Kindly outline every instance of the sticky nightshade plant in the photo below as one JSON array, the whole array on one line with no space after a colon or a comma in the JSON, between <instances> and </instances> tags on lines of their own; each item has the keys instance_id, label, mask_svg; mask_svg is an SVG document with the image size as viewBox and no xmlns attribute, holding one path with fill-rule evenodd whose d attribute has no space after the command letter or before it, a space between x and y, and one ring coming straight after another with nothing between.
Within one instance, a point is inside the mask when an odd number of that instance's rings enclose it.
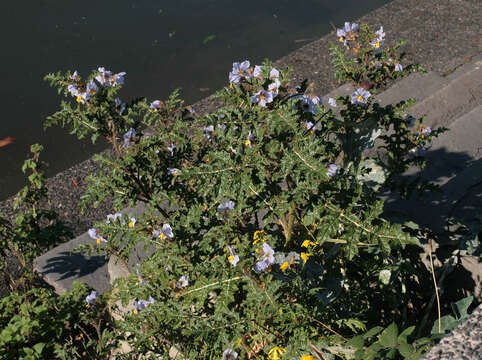
<instances>
[{"instance_id":1,"label":"sticky nightshade plant","mask_svg":"<svg viewBox=\"0 0 482 360\"><path fill-rule=\"evenodd\" d=\"M385 38L386 34L382 25L379 29L375 30L370 26L365 24L362 25L346 23L342 28L337 29L337 35L338 41L334 44L330 44L330 53L332 57L332 61L335 71L335 78L341 82L353 82L356 88L363 87L367 90L373 89L375 91L385 86L388 81L404 77L412 72L419 71L425 71L422 66L415 64L409 64L405 63L405 53L399 50L407 41L400 41L392 45L393 41Z\"/></svg>"},{"instance_id":2,"label":"sticky nightshade plant","mask_svg":"<svg viewBox=\"0 0 482 360\"><path fill-rule=\"evenodd\" d=\"M142 202L146 209L143 215L137 215L135 227L112 219L93 225L96 239L100 236L108 242L94 240L86 248L121 259L133 275L116 281L112 297L125 306L136 299L157 299L135 315L116 322L120 332L131 333L130 344L136 354L155 354L167 356L173 346L186 358L222 358L227 348L242 358L273 357L273 347L283 348L282 357L295 358L311 352L310 339L317 338L336 344L329 328L348 336L361 329L417 316L410 299L423 297L422 291L408 282L412 274L403 253L406 246L419 244L401 225L388 222L381 217L384 202L376 197L385 187L397 187L396 176L412 165L422 164L423 159L411 156L410 150L426 147L441 129L422 130L423 119L413 128L407 126L407 102L381 107L367 90L334 99L336 106L325 106L315 94L308 91L307 81L295 88L288 80L289 70L275 69L269 61L257 66L243 60L234 64L231 73L226 72L228 86L216 94L221 106L212 113L192 115L175 93L167 102L139 99L127 103L121 118L115 107L117 85L99 89L86 103L69 104L50 118L73 126L78 135L105 136L115 149L112 154L95 157L105 170L90 177L90 185L83 199L86 206L96 205L108 196L113 196L116 210ZM384 288L373 288L379 281L379 273L395 265L399 268ZM51 77L52 82L66 92L72 81L69 74ZM108 120L94 116L96 107L113 110L106 115ZM137 136L124 148L123 137L132 128ZM143 260L136 257L140 245L150 256ZM345 36L347 41L358 41L354 33ZM138 270L147 282L139 284ZM374 167L383 177L373 177ZM133 259L141 268L129 266ZM379 152L375 148L375 140L380 141Z\"/></svg>"}]
</instances>

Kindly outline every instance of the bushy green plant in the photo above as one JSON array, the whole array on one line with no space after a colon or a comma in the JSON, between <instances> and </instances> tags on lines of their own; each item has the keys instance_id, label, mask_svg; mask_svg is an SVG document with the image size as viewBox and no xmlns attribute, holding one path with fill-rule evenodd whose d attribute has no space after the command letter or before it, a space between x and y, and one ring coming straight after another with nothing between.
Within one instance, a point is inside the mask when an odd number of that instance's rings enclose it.
<instances>
[{"instance_id":1,"label":"bushy green plant","mask_svg":"<svg viewBox=\"0 0 482 360\"><path fill-rule=\"evenodd\" d=\"M100 299L88 307L85 299L89 292L85 285L75 282L74 289L61 296L56 295L53 291L43 288L35 288L23 293L13 292L0 300L0 358L5 359L78 359L82 358L97 359L106 358L110 350L115 345L113 331L109 329L108 316L105 309L105 305Z\"/></svg>"},{"instance_id":2,"label":"bushy green plant","mask_svg":"<svg viewBox=\"0 0 482 360\"><path fill-rule=\"evenodd\" d=\"M12 256L17 259L23 270L23 275L16 279L10 275L10 270L6 268L6 261L0 261L0 269L9 280L11 289L15 291L18 286L24 286L24 280L31 282L32 278L31 266L32 260L51 246L71 236L71 231L65 224L58 220L58 214L50 208L47 197L47 188L45 182L44 168L46 164L40 160L40 152L44 149L40 144L33 144L31 148L32 157L26 160L21 168L24 173L31 172L28 176L28 184L18 193L14 207L17 211L16 217L13 223L0 215L0 256L4 259ZM27 290L30 285L26 285Z\"/></svg>"},{"instance_id":3,"label":"bushy green plant","mask_svg":"<svg viewBox=\"0 0 482 360\"><path fill-rule=\"evenodd\" d=\"M420 154L443 129L431 129L419 121L413 129L406 112L413 101L381 106L366 89L359 88L351 95L330 100L330 106L322 104L319 98L309 93L306 81L295 89L288 80L288 71L278 71L269 62L253 67L246 61L233 64L229 86L216 94L223 104L215 113L198 116L183 104L176 91L167 102L136 99L124 104L116 95L123 83L125 73L114 74L101 67L82 82L78 73L48 75L47 79L65 95L76 99L76 105L64 100L61 110L49 118L46 125L68 125L77 136L105 137L113 146L112 154L96 157L105 170L89 177L90 185L83 199L84 206L94 206L112 195L117 209L142 202L147 209L142 217L114 214L88 231L93 243L79 249L106 253L127 264L141 244L152 253L128 278L116 280L111 296L134 309L116 324L122 333L129 334L130 356L165 356L176 349L186 358L245 358L313 357L312 339L324 339L332 346L342 342L335 334L354 334L378 325L386 326L395 321L409 327L418 314L412 303L421 296L407 248L419 244L400 224L393 224L382 218L383 202L377 197L383 189L390 188L406 194L419 185L398 183L397 176L411 166L424 166L424 159ZM347 72L357 82L366 78L378 85L396 70L389 68L384 73L369 65L381 55L376 51L366 51L359 48L358 52L366 63L359 73ZM367 29L352 41L365 41L369 33ZM342 61L341 55L335 54L335 62ZM390 50L382 59L395 54ZM398 67L396 72L411 71ZM375 152L375 140L380 143Z\"/></svg>"}]
</instances>

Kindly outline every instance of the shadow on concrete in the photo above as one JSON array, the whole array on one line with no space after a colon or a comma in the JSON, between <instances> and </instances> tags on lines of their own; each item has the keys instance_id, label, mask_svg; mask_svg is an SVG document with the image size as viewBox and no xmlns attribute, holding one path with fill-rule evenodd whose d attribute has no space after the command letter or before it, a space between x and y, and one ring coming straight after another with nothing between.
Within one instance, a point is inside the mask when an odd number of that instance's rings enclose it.
<instances>
[{"instance_id":1,"label":"shadow on concrete","mask_svg":"<svg viewBox=\"0 0 482 360\"><path fill-rule=\"evenodd\" d=\"M59 255L48 259L42 270L42 274L46 276L57 274L56 278L60 281L67 279L77 278L78 279L89 275L95 272L100 268L107 264L108 260L105 256L85 256L79 253L61 252Z\"/></svg>"},{"instance_id":2,"label":"shadow on concrete","mask_svg":"<svg viewBox=\"0 0 482 360\"><path fill-rule=\"evenodd\" d=\"M447 230L447 221L452 217L460 221L470 220L465 218L468 214L462 210L463 216L459 217L457 212L453 212L454 206L460 206L462 201L466 198L466 194L482 181L482 159L475 159L465 152L449 152L444 148L426 152L427 167L420 171L409 170L406 174L398 177L397 181L410 181L420 176L425 180L439 185L441 192L424 193L420 198L416 193L408 200L401 199L396 193L389 193L383 194L386 200L384 216L396 222L402 222L410 220L427 227L436 233L441 234ZM481 198L482 194L471 194L477 198ZM477 208L482 211L482 201ZM477 204L472 203L471 208L477 207Z\"/></svg>"}]
</instances>

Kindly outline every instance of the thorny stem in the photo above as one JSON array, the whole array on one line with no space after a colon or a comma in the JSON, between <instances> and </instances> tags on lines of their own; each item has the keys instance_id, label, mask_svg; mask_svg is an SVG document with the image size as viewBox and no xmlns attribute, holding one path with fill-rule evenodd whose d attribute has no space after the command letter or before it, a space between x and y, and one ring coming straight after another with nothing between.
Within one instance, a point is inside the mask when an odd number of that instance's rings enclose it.
<instances>
[{"instance_id":1,"label":"thorny stem","mask_svg":"<svg viewBox=\"0 0 482 360\"><path fill-rule=\"evenodd\" d=\"M347 339L337 332L329 327L329 326L318 320L313 317L312 317L308 315L309 318L317 323L328 330L336 335L342 339L342 340L347 341Z\"/></svg>"},{"instance_id":2,"label":"thorny stem","mask_svg":"<svg viewBox=\"0 0 482 360\"><path fill-rule=\"evenodd\" d=\"M216 282L209 284L203 286L183 293L176 294L177 297L188 295L190 293L202 290L207 288L212 287L225 283L227 283L246 278L243 276L238 276L233 278L221 281Z\"/></svg>"}]
</instances>

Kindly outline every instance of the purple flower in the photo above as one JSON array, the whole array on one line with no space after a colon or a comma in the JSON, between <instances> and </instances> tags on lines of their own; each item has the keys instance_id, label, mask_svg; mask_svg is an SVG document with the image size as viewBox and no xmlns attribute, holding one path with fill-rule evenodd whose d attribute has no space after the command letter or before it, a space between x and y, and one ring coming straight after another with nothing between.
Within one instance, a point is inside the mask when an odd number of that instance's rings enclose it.
<instances>
[{"instance_id":1,"label":"purple flower","mask_svg":"<svg viewBox=\"0 0 482 360\"><path fill-rule=\"evenodd\" d=\"M344 24L344 28L340 29L337 29L337 37L338 37L340 42L342 42L346 47L347 43L347 38L352 37L353 37L354 33L358 31L359 27L359 25L355 23L345 22Z\"/></svg>"},{"instance_id":2,"label":"purple flower","mask_svg":"<svg viewBox=\"0 0 482 360\"><path fill-rule=\"evenodd\" d=\"M333 98L329 98L328 100L328 104L333 107L337 107L337 104L335 99Z\"/></svg>"},{"instance_id":3,"label":"purple flower","mask_svg":"<svg viewBox=\"0 0 482 360\"><path fill-rule=\"evenodd\" d=\"M310 121L304 123L304 128L309 131L312 131L314 126L314 124Z\"/></svg>"},{"instance_id":4,"label":"purple flower","mask_svg":"<svg viewBox=\"0 0 482 360\"><path fill-rule=\"evenodd\" d=\"M422 139L427 136L431 134L432 130L430 126L426 125L428 126L423 125L425 126L422 126L419 134Z\"/></svg>"},{"instance_id":5,"label":"purple flower","mask_svg":"<svg viewBox=\"0 0 482 360\"><path fill-rule=\"evenodd\" d=\"M280 80L279 82L278 78L274 78L273 82L268 86L268 90L273 93L274 97L278 95L280 84L281 86Z\"/></svg>"},{"instance_id":6,"label":"purple flower","mask_svg":"<svg viewBox=\"0 0 482 360\"><path fill-rule=\"evenodd\" d=\"M126 107L126 104L122 102L119 98L116 98L115 101L116 108L119 115L122 115Z\"/></svg>"},{"instance_id":7,"label":"purple flower","mask_svg":"<svg viewBox=\"0 0 482 360\"><path fill-rule=\"evenodd\" d=\"M80 81L80 76L77 71L73 71L75 72L70 76L70 79L76 81Z\"/></svg>"},{"instance_id":8,"label":"purple flower","mask_svg":"<svg viewBox=\"0 0 482 360\"><path fill-rule=\"evenodd\" d=\"M236 266L239 261L240 260L238 255L237 255L232 247L228 245L228 249L230 253L230 257L229 255L228 260L232 265L232 266Z\"/></svg>"},{"instance_id":9,"label":"purple flower","mask_svg":"<svg viewBox=\"0 0 482 360\"><path fill-rule=\"evenodd\" d=\"M99 246L101 242L107 242L107 240L105 239L100 235L98 230L94 228L92 228L88 230L88 234L92 239L96 240L96 241Z\"/></svg>"},{"instance_id":10,"label":"purple flower","mask_svg":"<svg viewBox=\"0 0 482 360\"><path fill-rule=\"evenodd\" d=\"M250 67L250 62L247 60L240 63L237 62L233 63L233 67L232 72L229 73L229 80L231 84L235 83L239 83L243 78L249 79L252 76L250 72L249 73Z\"/></svg>"},{"instance_id":11,"label":"purple flower","mask_svg":"<svg viewBox=\"0 0 482 360\"><path fill-rule=\"evenodd\" d=\"M335 164L330 164L329 166L328 164L328 169L326 175L330 177L337 175L339 169L338 168Z\"/></svg>"},{"instance_id":12,"label":"purple flower","mask_svg":"<svg viewBox=\"0 0 482 360\"><path fill-rule=\"evenodd\" d=\"M403 68L402 64L398 63L397 63L394 68L395 73L396 72L399 72L403 70Z\"/></svg>"},{"instance_id":13,"label":"purple flower","mask_svg":"<svg viewBox=\"0 0 482 360\"><path fill-rule=\"evenodd\" d=\"M215 126L211 125L204 128L204 136L209 139L207 140L212 140L214 137L214 127Z\"/></svg>"},{"instance_id":14,"label":"purple flower","mask_svg":"<svg viewBox=\"0 0 482 360\"><path fill-rule=\"evenodd\" d=\"M263 254L264 260L266 260L270 265L273 264L274 264L275 260L274 255L274 251L267 243L263 243L262 247L263 249Z\"/></svg>"},{"instance_id":15,"label":"purple flower","mask_svg":"<svg viewBox=\"0 0 482 360\"><path fill-rule=\"evenodd\" d=\"M98 70L101 73L94 78L99 82L100 85L105 86L109 86L110 77L112 76L112 72L110 71L105 70L105 68L103 67L99 67Z\"/></svg>"},{"instance_id":16,"label":"purple flower","mask_svg":"<svg viewBox=\"0 0 482 360\"><path fill-rule=\"evenodd\" d=\"M301 95L294 98L300 98L300 104L303 111L303 112L307 112L311 113L315 116L318 112L316 105L322 104L321 103L321 101L319 97L315 96L311 97L307 95Z\"/></svg>"},{"instance_id":17,"label":"purple flower","mask_svg":"<svg viewBox=\"0 0 482 360\"><path fill-rule=\"evenodd\" d=\"M377 38L382 41L385 39L385 32L383 30L383 26L380 26L380 29L375 33Z\"/></svg>"},{"instance_id":18,"label":"purple flower","mask_svg":"<svg viewBox=\"0 0 482 360\"><path fill-rule=\"evenodd\" d=\"M245 145L249 147L252 147L252 143L254 139L254 135L253 135L250 130L247 137L247 140L245 141Z\"/></svg>"},{"instance_id":19,"label":"purple flower","mask_svg":"<svg viewBox=\"0 0 482 360\"><path fill-rule=\"evenodd\" d=\"M135 129L131 128L123 135L124 141L124 142L122 146L124 148L126 148L134 144L135 143L136 133Z\"/></svg>"},{"instance_id":20,"label":"purple flower","mask_svg":"<svg viewBox=\"0 0 482 360\"><path fill-rule=\"evenodd\" d=\"M253 77L255 77L261 79L263 78L262 73L263 71L262 66L256 65L254 68L253 73Z\"/></svg>"},{"instance_id":21,"label":"purple flower","mask_svg":"<svg viewBox=\"0 0 482 360\"><path fill-rule=\"evenodd\" d=\"M133 312L135 315L138 311L143 310L148 306L151 304L155 303L155 299L151 296L150 295L149 300L137 300L137 298L134 302L134 308Z\"/></svg>"},{"instance_id":22,"label":"purple flower","mask_svg":"<svg viewBox=\"0 0 482 360\"><path fill-rule=\"evenodd\" d=\"M111 86L122 85L124 84L125 80L124 78L126 74L126 72L121 72L112 76L110 80Z\"/></svg>"},{"instance_id":23,"label":"purple flower","mask_svg":"<svg viewBox=\"0 0 482 360\"><path fill-rule=\"evenodd\" d=\"M177 287L179 288L183 288L188 286L189 284L189 276L183 276L185 275L181 276L177 282Z\"/></svg>"},{"instance_id":24,"label":"purple flower","mask_svg":"<svg viewBox=\"0 0 482 360\"><path fill-rule=\"evenodd\" d=\"M73 84L72 84L67 87L67 88L71 95L75 97L77 97L79 95L79 91L77 86Z\"/></svg>"},{"instance_id":25,"label":"purple flower","mask_svg":"<svg viewBox=\"0 0 482 360\"><path fill-rule=\"evenodd\" d=\"M254 267L254 271L258 274L262 273L262 272L266 271L269 265L266 260L262 260L255 263Z\"/></svg>"},{"instance_id":26,"label":"purple flower","mask_svg":"<svg viewBox=\"0 0 482 360\"><path fill-rule=\"evenodd\" d=\"M173 155L174 157L174 150L176 149L176 145L175 144L171 144L171 145L166 148L169 150L169 151L172 157Z\"/></svg>"},{"instance_id":27,"label":"purple flower","mask_svg":"<svg viewBox=\"0 0 482 360\"><path fill-rule=\"evenodd\" d=\"M96 300L98 296L97 292L96 291L92 291L85 299L87 303L89 306L93 305Z\"/></svg>"},{"instance_id":28,"label":"purple flower","mask_svg":"<svg viewBox=\"0 0 482 360\"><path fill-rule=\"evenodd\" d=\"M181 170L177 168L168 168L168 173L171 175L176 176L180 174L181 172Z\"/></svg>"},{"instance_id":29,"label":"purple flower","mask_svg":"<svg viewBox=\"0 0 482 360\"><path fill-rule=\"evenodd\" d=\"M159 110L160 108L161 103L160 100L156 100L154 101L150 104L150 108L154 110L155 111Z\"/></svg>"},{"instance_id":30,"label":"purple flower","mask_svg":"<svg viewBox=\"0 0 482 360\"><path fill-rule=\"evenodd\" d=\"M120 213L114 213L116 214L111 214L107 215L107 218L106 223L111 223L111 221L115 221L119 218L123 219L122 218L122 214Z\"/></svg>"},{"instance_id":31,"label":"purple flower","mask_svg":"<svg viewBox=\"0 0 482 360\"><path fill-rule=\"evenodd\" d=\"M272 68L269 74L269 78L272 79L278 79L279 77L279 72L276 68Z\"/></svg>"},{"instance_id":32,"label":"purple flower","mask_svg":"<svg viewBox=\"0 0 482 360\"><path fill-rule=\"evenodd\" d=\"M218 211L220 212L224 212L229 210L233 210L235 206L235 203L232 201L230 200L224 203L219 205L218 207Z\"/></svg>"},{"instance_id":33,"label":"purple flower","mask_svg":"<svg viewBox=\"0 0 482 360\"><path fill-rule=\"evenodd\" d=\"M146 285L146 281L142 278L140 271L139 266L138 264L136 271L138 278L139 283L143 286L145 286Z\"/></svg>"},{"instance_id":34,"label":"purple flower","mask_svg":"<svg viewBox=\"0 0 482 360\"><path fill-rule=\"evenodd\" d=\"M228 348L223 353L223 355L222 360L233 360L237 358L238 357L238 353L232 349Z\"/></svg>"},{"instance_id":35,"label":"purple flower","mask_svg":"<svg viewBox=\"0 0 482 360\"><path fill-rule=\"evenodd\" d=\"M271 103L273 100L273 94L270 92L262 89L251 97L251 102L256 103L258 103L260 107L265 107L267 103Z\"/></svg>"},{"instance_id":36,"label":"purple flower","mask_svg":"<svg viewBox=\"0 0 482 360\"><path fill-rule=\"evenodd\" d=\"M269 266L275 263L274 252L274 250L267 243L263 243L262 248L263 253L263 257L261 261L256 262L254 268L255 272L259 274L260 273L264 272Z\"/></svg>"},{"instance_id":37,"label":"purple flower","mask_svg":"<svg viewBox=\"0 0 482 360\"><path fill-rule=\"evenodd\" d=\"M366 104L368 99L371 95L371 93L366 90L362 88L358 88L351 96L351 103L354 104L360 105L364 105Z\"/></svg>"},{"instance_id":38,"label":"purple flower","mask_svg":"<svg viewBox=\"0 0 482 360\"><path fill-rule=\"evenodd\" d=\"M162 229L156 229L153 234L152 238L161 238L161 240L163 240L167 237L168 238L174 238L174 235L171 226L168 224L163 224L163 225Z\"/></svg>"}]
</instances>

